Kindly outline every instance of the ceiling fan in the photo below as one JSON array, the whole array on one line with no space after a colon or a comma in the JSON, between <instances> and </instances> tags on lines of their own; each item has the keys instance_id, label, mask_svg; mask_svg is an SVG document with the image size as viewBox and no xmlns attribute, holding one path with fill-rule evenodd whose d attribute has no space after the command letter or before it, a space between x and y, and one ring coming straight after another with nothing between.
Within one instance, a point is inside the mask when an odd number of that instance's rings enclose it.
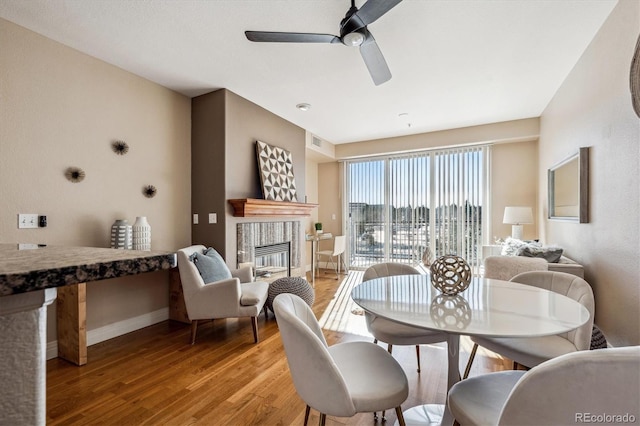
<instances>
[{"instance_id":1,"label":"ceiling fan","mask_svg":"<svg viewBox=\"0 0 640 426\"><path fill-rule=\"evenodd\" d=\"M247 39L254 42L317 43L343 44L347 46L358 47L375 85L379 85L391 79L391 73L385 60L372 34L368 31L367 26L374 22L403 0L368 0L359 10L355 5L355 0L351 0L351 6L340 23L340 36L328 34L281 32L245 31Z\"/></svg>"}]
</instances>

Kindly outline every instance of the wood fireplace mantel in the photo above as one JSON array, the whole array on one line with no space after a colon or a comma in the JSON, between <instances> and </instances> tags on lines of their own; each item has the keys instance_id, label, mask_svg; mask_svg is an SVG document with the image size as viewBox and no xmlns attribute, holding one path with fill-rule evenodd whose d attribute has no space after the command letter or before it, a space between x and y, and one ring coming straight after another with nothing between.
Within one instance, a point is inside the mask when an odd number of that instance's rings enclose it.
<instances>
[{"instance_id":1,"label":"wood fireplace mantel","mask_svg":"<svg viewBox=\"0 0 640 426\"><path fill-rule=\"evenodd\" d=\"M228 200L234 210L234 217L270 217L295 216L299 217L306 216L310 216L312 210L319 204L307 203L289 202L247 198L245 199L232 199Z\"/></svg>"}]
</instances>

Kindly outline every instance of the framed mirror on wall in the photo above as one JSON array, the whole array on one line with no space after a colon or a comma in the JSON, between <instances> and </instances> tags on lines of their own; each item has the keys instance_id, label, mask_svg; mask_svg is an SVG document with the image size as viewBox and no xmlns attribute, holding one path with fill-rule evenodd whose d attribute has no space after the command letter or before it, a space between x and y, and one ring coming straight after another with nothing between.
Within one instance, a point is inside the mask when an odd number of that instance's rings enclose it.
<instances>
[{"instance_id":1,"label":"framed mirror on wall","mask_svg":"<svg viewBox=\"0 0 640 426\"><path fill-rule=\"evenodd\" d=\"M572 221L582 223L588 223L588 197L589 191L588 187L589 173L589 147L581 147L578 152L548 170L548 219Z\"/></svg>"}]
</instances>

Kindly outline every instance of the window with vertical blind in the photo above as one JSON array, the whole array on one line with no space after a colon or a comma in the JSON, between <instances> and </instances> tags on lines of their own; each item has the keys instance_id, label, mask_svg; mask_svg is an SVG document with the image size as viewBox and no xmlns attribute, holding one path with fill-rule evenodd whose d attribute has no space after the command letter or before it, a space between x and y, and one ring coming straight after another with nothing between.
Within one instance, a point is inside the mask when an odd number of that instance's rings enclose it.
<instances>
[{"instance_id":1,"label":"window with vertical blind","mask_svg":"<svg viewBox=\"0 0 640 426\"><path fill-rule=\"evenodd\" d=\"M487 163L489 147L468 147L346 161L344 170L346 234L348 238L348 256L350 267L365 268L372 264L387 261L415 264L421 261L425 252L433 258L447 254L455 254L465 258L470 265L478 266L480 261L480 250L483 240L483 209L487 209Z\"/></svg>"}]
</instances>

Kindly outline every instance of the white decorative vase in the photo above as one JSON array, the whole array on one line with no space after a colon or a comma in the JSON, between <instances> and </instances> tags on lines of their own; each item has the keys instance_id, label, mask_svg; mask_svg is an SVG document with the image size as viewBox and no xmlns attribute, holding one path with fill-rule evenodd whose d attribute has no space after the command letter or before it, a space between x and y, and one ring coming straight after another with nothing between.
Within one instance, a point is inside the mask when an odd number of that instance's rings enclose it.
<instances>
[{"instance_id":1,"label":"white decorative vase","mask_svg":"<svg viewBox=\"0 0 640 426\"><path fill-rule=\"evenodd\" d=\"M132 249L132 227L128 224L127 220L120 219L114 222L111 228L111 248L120 249Z\"/></svg>"},{"instance_id":2,"label":"white decorative vase","mask_svg":"<svg viewBox=\"0 0 640 426\"><path fill-rule=\"evenodd\" d=\"M151 227L148 222L146 217L142 216L140 217L136 217L136 220L133 226L133 250L142 250L151 251Z\"/></svg>"}]
</instances>

